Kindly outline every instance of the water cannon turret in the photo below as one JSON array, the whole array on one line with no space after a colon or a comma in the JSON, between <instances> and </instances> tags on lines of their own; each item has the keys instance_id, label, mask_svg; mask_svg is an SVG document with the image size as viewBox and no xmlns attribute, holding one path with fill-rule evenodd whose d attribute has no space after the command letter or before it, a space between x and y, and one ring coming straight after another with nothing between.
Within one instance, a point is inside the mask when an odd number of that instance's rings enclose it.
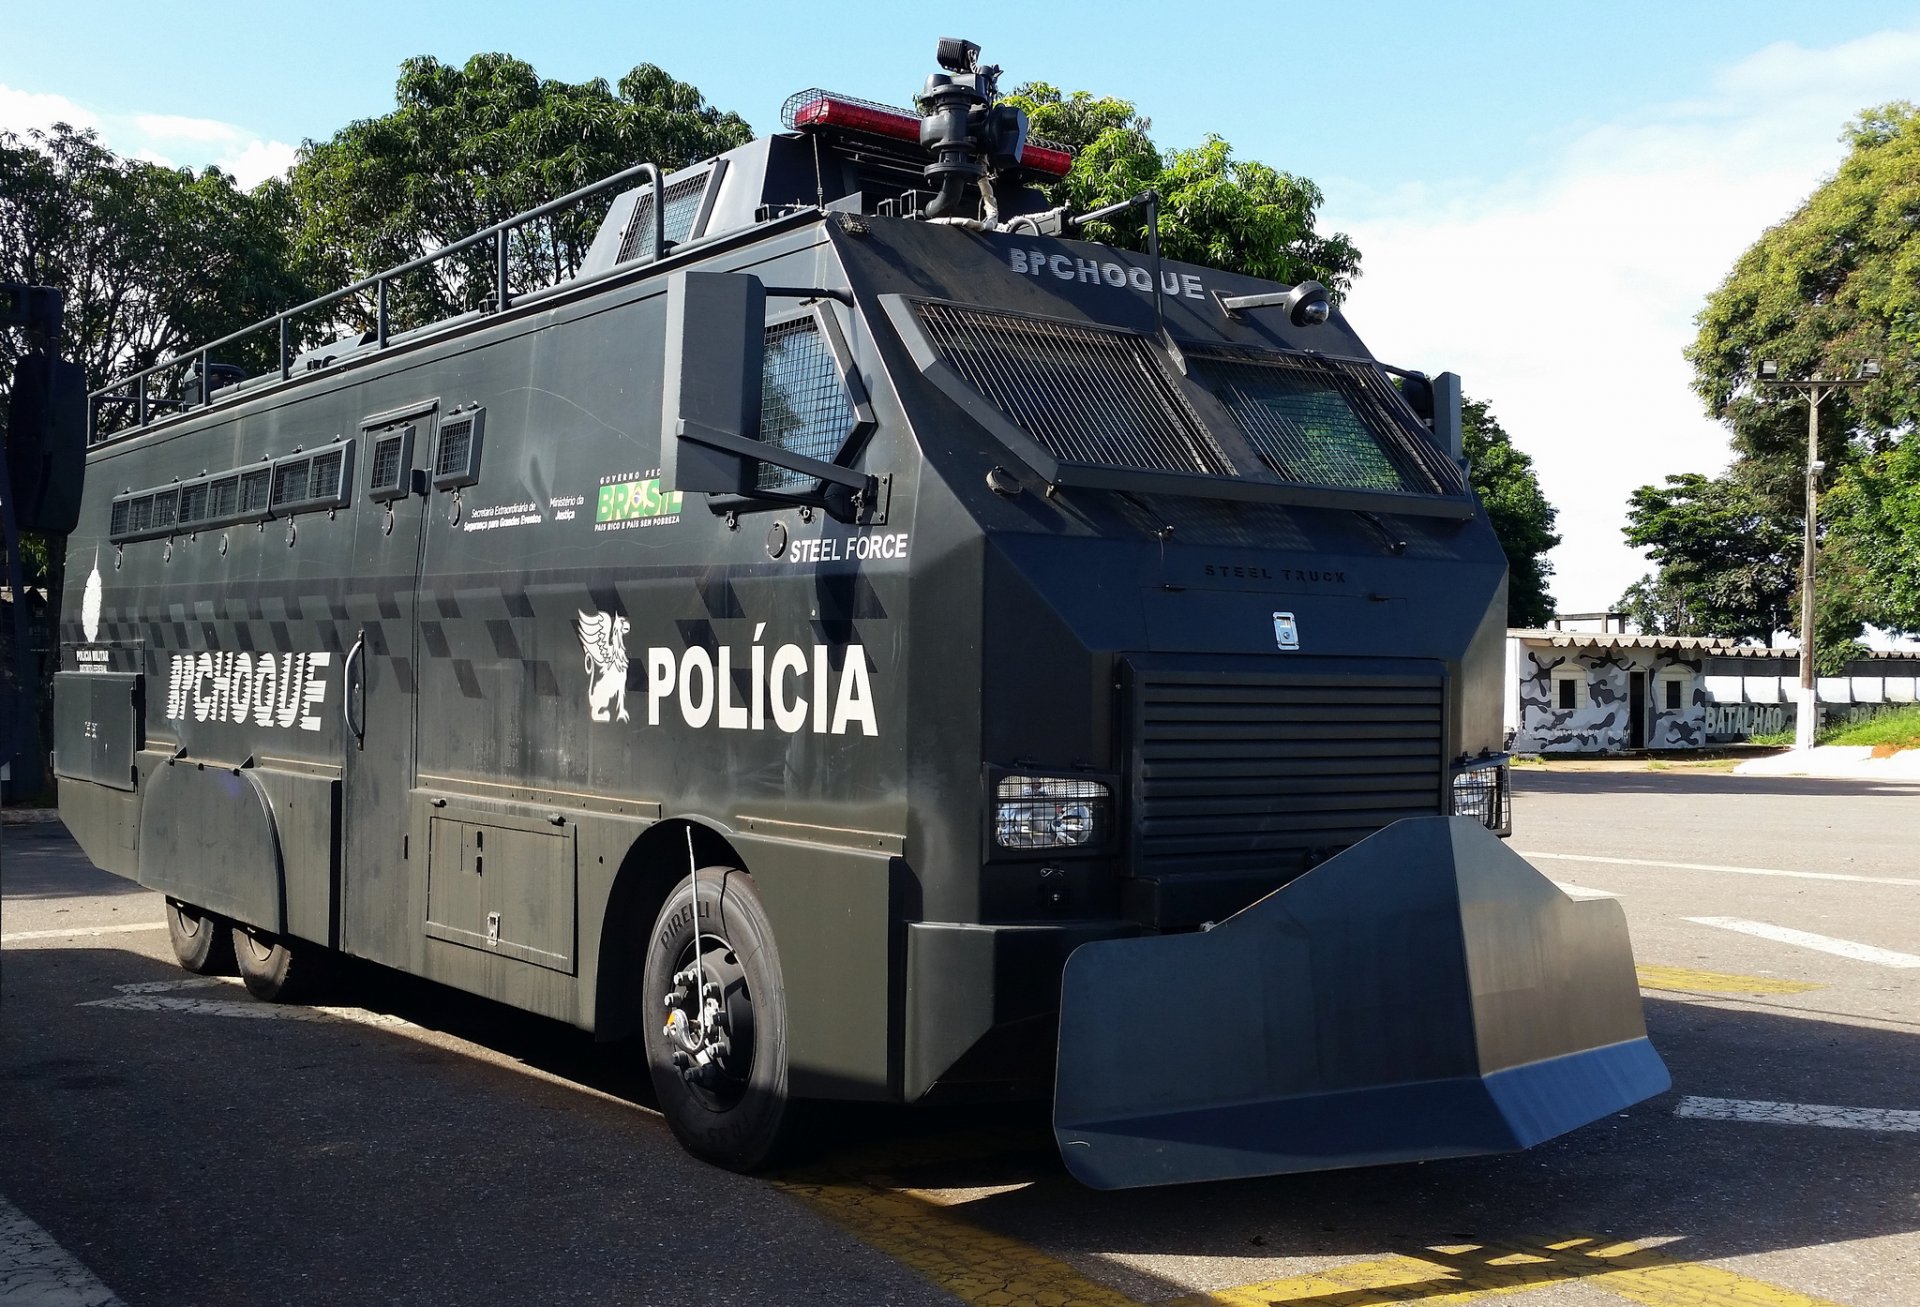
<instances>
[{"instance_id":1,"label":"water cannon turret","mask_svg":"<svg viewBox=\"0 0 1920 1307\"><path fill-rule=\"evenodd\" d=\"M994 222L1002 205L995 200L994 183L1000 174L1022 165L1029 125L1024 112L1010 105L997 105L999 66L979 66L980 46L964 39L944 37L939 40L937 60L946 72L930 74L917 103L921 116L919 142L934 155L923 174L938 192L925 211L932 219L950 215L961 204L968 182L979 183L987 221Z\"/></svg>"}]
</instances>

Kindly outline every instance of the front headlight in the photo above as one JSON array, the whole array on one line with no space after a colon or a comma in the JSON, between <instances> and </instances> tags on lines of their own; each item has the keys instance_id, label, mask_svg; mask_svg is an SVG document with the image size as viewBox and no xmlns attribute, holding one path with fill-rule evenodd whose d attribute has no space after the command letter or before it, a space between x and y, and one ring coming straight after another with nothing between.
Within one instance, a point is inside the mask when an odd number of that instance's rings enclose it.
<instances>
[{"instance_id":1,"label":"front headlight","mask_svg":"<svg viewBox=\"0 0 1920 1307\"><path fill-rule=\"evenodd\" d=\"M1505 760L1497 763L1466 766L1454 774L1452 786L1452 814L1477 820L1498 835L1511 834L1511 820L1508 779L1509 773Z\"/></svg>"},{"instance_id":2,"label":"front headlight","mask_svg":"<svg viewBox=\"0 0 1920 1307\"><path fill-rule=\"evenodd\" d=\"M1014 775L1001 779L996 787L994 825L996 844L1008 849L1035 849L1097 845L1104 840L1110 819L1110 795L1106 784L1086 779Z\"/></svg>"}]
</instances>

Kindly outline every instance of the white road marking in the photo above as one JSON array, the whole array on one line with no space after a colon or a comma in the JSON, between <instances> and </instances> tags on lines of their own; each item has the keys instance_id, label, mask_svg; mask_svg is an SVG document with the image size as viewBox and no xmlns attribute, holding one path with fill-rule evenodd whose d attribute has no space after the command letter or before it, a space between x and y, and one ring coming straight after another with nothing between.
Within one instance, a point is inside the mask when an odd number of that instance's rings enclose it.
<instances>
[{"instance_id":1,"label":"white road marking","mask_svg":"<svg viewBox=\"0 0 1920 1307\"><path fill-rule=\"evenodd\" d=\"M169 996L173 991L240 983L237 979L202 977L182 980L115 985L120 997L83 1001L76 1006L128 1011L173 1012L244 1019L271 1019L316 1022L345 1021L384 1029L411 1028L413 1024L400 1017L353 1007L284 1005L250 1000L235 1001L223 999ZM0 1295L0 1307L6 1307L6 1299Z\"/></svg>"},{"instance_id":2,"label":"white road marking","mask_svg":"<svg viewBox=\"0 0 1920 1307\"><path fill-rule=\"evenodd\" d=\"M1619 898L1615 892L1582 886L1574 883L1555 880L1553 884L1573 899Z\"/></svg>"},{"instance_id":3,"label":"white road marking","mask_svg":"<svg viewBox=\"0 0 1920 1307\"><path fill-rule=\"evenodd\" d=\"M165 922L106 925L97 927L84 927L14 932L0 935L0 944L31 940L84 937L167 929Z\"/></svg>"},{"instance_id":4,"label":"white road marking","mask_svg":"<svg viewBox=\"0 0 1920 1307\"><path fill-rule=\"evenodd\" d=\"M1703 864L1563 853L1525 852L1520 855L1530 860L1566 860L1599 864L1727 873L1748 875L1873 884L1908 887L1920 887L1920 879L1745 867L1715 864Z\"/></svg>"},{"instance_id":5,"label":"white road marking","mask_svg":"<svg viewBox=\"0 0 1920 1307\"><path fill-rule=\"evenodd\" d=\"M0 1196L0 1305L7 1307L126 1307L122 1301L40 1227Z\"/></svg>"},{"instance_id":6,"label":"white road marking","mask_svg":"<svg viewBox=\"0 0 1920 1307\"><path fill-rule=\"evenodd\" d=\"M1920 1111L1832 1106L1688 1096L1681 1099L1674 1114L1681 1117L1899 1132L1920 1132Z\"/></svg>"},{"instance_id":7,"label":"white road marking","mask_svg":"<svg viewBox=\"0 0 1920 1307\"><path fill-rule=\"evenodd\" d=\"M1684 919L1694 923L1728 930L1894 968L1920 968L1919 956L1765 923L1727 917L1690 917Z\"/></svg>"}]
</instances>

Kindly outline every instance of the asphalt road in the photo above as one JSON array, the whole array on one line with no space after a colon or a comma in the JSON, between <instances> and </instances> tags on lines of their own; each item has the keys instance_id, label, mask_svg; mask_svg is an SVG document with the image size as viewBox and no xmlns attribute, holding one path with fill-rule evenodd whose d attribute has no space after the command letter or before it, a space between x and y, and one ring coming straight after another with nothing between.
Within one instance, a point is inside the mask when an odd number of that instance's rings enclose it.
<instances>
[{"instance_id":1,"label":"asphalt road","mask_svg":"<svg viewBox=\"0 0 1920 1307\"><path fill-rule=\"evenodd\" d=\"M324 1010L260 1006L235 984L193 982L172 963L156 896L88 867L57 825L0 829L0 1305L37 1300L8 1297L8 1202L126 1303L913 1303L1452 1304L1504 1296L1520 1306L1911 1307L1920 1301L1920 789L1815 780L1523 771L1517 779L1515 846L1555 879L1620 895L1633 930L1651 1035L1674 1073L1674 1092L1521 1155L1105 1195L1072 1183L1053 1155L1043 1116L848 1110L825 1118L818 1160L777 1177L742 1179L687 1160L648 1106L643 1073L575 1031L372 969L351 973Z\"/></svg>"}]
</instances>

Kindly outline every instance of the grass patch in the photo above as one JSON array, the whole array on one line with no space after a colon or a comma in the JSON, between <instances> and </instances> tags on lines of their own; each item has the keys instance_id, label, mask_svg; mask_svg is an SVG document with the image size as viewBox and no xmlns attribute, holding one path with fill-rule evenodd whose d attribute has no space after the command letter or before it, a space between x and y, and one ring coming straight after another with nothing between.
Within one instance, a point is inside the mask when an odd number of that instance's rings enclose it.
<instances>
[{"instance_id":1,"label":"grass patch","mask_svg":"<svg viewBox=\"0 0 1920 1307\"><path fill-rule=\"evenodd\" d=\"M1920 703L1879 714L1869 719L1842 727L1829 734L1823 733L1820 743L1856 746L1884 745L1899 748L1920 748Z\"/></svg>"}]
</instances>

